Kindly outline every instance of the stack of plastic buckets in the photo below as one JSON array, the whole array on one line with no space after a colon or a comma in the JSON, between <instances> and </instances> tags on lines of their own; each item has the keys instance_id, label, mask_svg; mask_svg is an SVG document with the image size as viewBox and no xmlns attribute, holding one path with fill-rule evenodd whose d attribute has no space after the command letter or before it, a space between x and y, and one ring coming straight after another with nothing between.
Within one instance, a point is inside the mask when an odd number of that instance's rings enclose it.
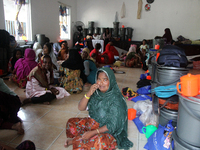
<instances>
[{"instance_id":1,"label":"stack of plastic buckets","mask_svg":"<svg viewBox=\"0 0 200 150\"><path fill-rule=\"evenodd\" d=\"M189 71L189 69L184 68L172 67L162 66L157 64L156 59L155 57L151 62L151 64L149 67L150 74L152 79L151 82L151 89L153 89L159 86L163 86L176 85L177 82L180 81L180 77L187 74ZM163 125L164 127L168 122L170 120L174 121L172 122L173 126L176 126L177 122L178 111L178 107L175 111L175 109L171 109L161 108L163 109L158 109L161 111L158 111L159 117L159 124ZM160 103L159 102L160 98L154 95L154 93L151 93L153 101L153 103L156 103ZM178 100L178 95L177 97L177 102ZM158 108L159 106L159 104L158 104ZM156 104L152 104L154 105Z\"/></svg>"},{"instance_id":2,"label":"stack of plastic buckets","mask_svg":"<svg viewBox=\"0 0 200 150\"><path fill-rule=\"evenodd\" d=\"M177 128L173 133L172 135L174 142L175 146L175 150L200 150L200 99L200 88L200 75L193 75L189 74L182 77L180 83L177 83L177 90L182 94L179 94L179 107L178 111ZM179 85L181 85L181 90L179 89Z\"/></svg>"}]
</instances>

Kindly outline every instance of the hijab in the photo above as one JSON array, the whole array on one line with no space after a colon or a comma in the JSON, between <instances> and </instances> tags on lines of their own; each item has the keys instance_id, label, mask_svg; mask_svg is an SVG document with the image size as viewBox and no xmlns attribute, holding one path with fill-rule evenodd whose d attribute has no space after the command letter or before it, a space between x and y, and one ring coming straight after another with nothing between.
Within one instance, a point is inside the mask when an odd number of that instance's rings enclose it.
<instances>
[{"instance_id":1,"label":"hijab","mask_svg":"<svg viewBox=\"0 0 200 150\"><path fill-rule=\"evenodd\" d=\"M90 59L90 50L88 48L84 48L82 51L82 58L83 56L83 52L86 52L88 55L86 59Z\"/></svg>"},{"instance_id":2,"label":"hijab","mask_svg":"<svg viewBox=\"0 0 200 150\"><path fill-rule=\"evenodd\" d=\"M109 129L108 133L114 136L117 141L118 147L120 149L127 149L133 146L132 142L128 140L127 135L127 128L128 124L127 113L127 107L126 102L120 91L116 81L114 73L110 68L106 67L98 70L97 74L99 71L103 71L108 77L110 83L109 85L109 89L104 93L103 93L98 89L94 92L90 99L88 103L89 116L99 123L101 127L105 125ZM97 79L97 75L96 76L96 81Z\"/></svg>"},{"instance_id":3,"label":"hijab","mask_svg":"<svg viewBox=\"0 0 200 150\"><path fill-rule=\"evenodd\" d=\"M172 38L171 32L169 28L166 28L165 31L165 35L164 33L163 38L166 38L166 42L167 44L171 44Z\"/></svg>"},{"instance_id":4,"label":"hijab","mask_svg":"<svg viewBox=\"0 0 200 150\"><path fill-rule=\"evenodd\" d=\"M21 53L22 55L22 53L21 49L17 48L16 48L13 53L13 57L11 61L12 66L11 69L14 70L14 68L15 64L18 59L16 58L16 54L19 50Z\"/></svg>"},{"instance_id":5,"label":"hijab","mask_svg":"<svg viewBox=\"0 0 200 150\"><path fill-rule=\"evenodd\" d=\"M35 53L33 49L29 48L25 50L24 58L20 58L15 64L16 74L19 82L22 78L23 80L30 72L33 68L37 66L37 62L35 62Z\"/></svg>"},{"instance_id":6,"label":"hijab","mask_svg":"<svg viewBox=\"0 0 200 150\"><path fill-rule=\"evenodd\" d=\"M62 63L62 67L74 70L82 70L84 69L83 62L83 61L80 54L79 53L77 49L70 49L69 52L69 58Z\"/></svg>"},{"instance_id":7,"label":"hijab","mask_svg":"<svg viewBox=\"0 0 200 150\"><path fill-rule=\"evenodd\" d=\"M83 61L80 54L79 53L77 49L70 49L69 52L69 58L63 62L61 66L65 68L66 68L74 70L79 70L81 71L80 78L82 78L84 84L85 83L87 82L87 78L84 73L84 68Z\"/></svg>"}]
</instances>

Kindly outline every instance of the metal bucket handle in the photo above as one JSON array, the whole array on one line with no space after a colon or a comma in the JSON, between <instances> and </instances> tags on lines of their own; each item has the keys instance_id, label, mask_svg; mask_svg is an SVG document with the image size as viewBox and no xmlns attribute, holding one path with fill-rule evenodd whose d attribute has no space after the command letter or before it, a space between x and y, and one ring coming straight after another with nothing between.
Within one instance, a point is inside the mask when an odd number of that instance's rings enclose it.
<instances>
[{"instance_id":1,"label":"metal bucket handle","mask_svg":"<svg viewBox=\"0 0 200 150\"><path fill-rule=\"evenodd\" d=\"M189 109L186 105L185 102L180 100L180 102L181 102L183 106L189 114L197 120L200 121L200 118L199 118L190 110Z\"/></svg>"}]
</instances>

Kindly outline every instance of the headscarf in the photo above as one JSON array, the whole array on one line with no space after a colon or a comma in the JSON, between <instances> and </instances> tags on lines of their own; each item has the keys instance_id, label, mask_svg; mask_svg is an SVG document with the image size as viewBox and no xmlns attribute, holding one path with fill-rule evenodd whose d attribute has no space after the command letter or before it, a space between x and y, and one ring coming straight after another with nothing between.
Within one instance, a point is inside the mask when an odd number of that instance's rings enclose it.
<instances>
[{"instance_id":1,"label":"headscarf","mask_svg":"<svg viewBox=\"0 0 200 150\"><path fill-rule=\"evenodd\" d=\"M84 68L83 61L80 54L79 53L77 49L70 49L69 52L69 58L63 62L61 66L65 68L71 69L74 70L79 70L81 71L81 75L80 76L85 84L87 82L87 78L84 73Z\"/></svg>"},{"instance_id":2,"label":"headscarf","mask_svg":"<svg viewBox=\"0 0 200 150\"><path fill-rule=\"evenodd\" d=\"M34 42L33 49L35 52L39 49L42 49L42 47L39 42L36 42L35 44Z\"/></svg>"},{"instance_id":3,"label":"headscarf","mask_svg":"<svg viewBox=\"0 0 200 150\"><path fill-rule=\"evenodd\" d=\"M22 55L22 53L21 49L17 48L16 48L13 53L13 57L11 61L12 66L11 69L12 70L14 70L14 67L17 60L16 55L17 51L20 51L21 53Z\"/></svg>"},{"instance_id":4,"label":"headscarf","mask_svg":"<svg viewBox=\"0 0 200 150\"><path fill-rule=\"evenodd\" d=\"M163 38L166 38L167 41L166 42L167 44L171 44L172 38L171 32L169 28L166 28L165 31L165 35L164 33Z\"/></svg>"},{"instance_id":5,"label":"headscarf","mask_svg":"<svg viewBox=\"0 0 200 150\"><path fill-rule=\"evenodd\" d=\"M46 88L50 87L49 86L48 80L46 74L46 69L43 69L42 67L43 61L42 61L33 69L32 70L29 74L28 77L29 82L30 81L32 76L33 77L41 84L39 85ZM53 84L54 83L53 70L52 69L47 71L50 71L50 84ZM51 59L49 56L50 60L51 60ZM50 68L52 68L51 66Z\"/></svg>"},{"instance_id":6,"label":"headscarf","mask_svg":"<svg viewBox=\"0 0 200 150\"><path fill-rule=\"evenodd\" d=\"M88 55L86 59L90 59L90 50L88 48L84 48L82 51L81 57L82 56L83 58L83 52L86 52Z\"/></svg>"},{"instance_id":7,"label":"headscarf","mask_svg":"<svg viewBox=\"0 0 200 150\"><path fill-rule=\"evenodd\" d=\"M109 129L108 133L114 136L117 141L118 147L120 149L128 149L133 146L132 142L128 140L127 135L127 128L128 124L127 115L127 107L126 102L120 91L116 81L114 73L110 68L106 67L105 68L101 68L97 73L97 75L99 71L103 71L108 76L110 84L109 85L109 89L104 93L102 93L99 89L94 92L90 99L88 103L89 114L91 118L92 118L99 123L101 127L105 125ZM97 77L96 75L96 79L97 81Z\"/></svg>"},{"instance_id":8,"label":"headscarf","mask_svg":"<svg viewBox=\"0 0 200 150\"><path fill-rule=\"evenodd\" d=\"M49 55L51 58L52 63L57 67L57 70L59 70L59 66L57 62L57 59L54 53L52 46L51 45L51 49ZM50 43L49 42L49 44L50 44Z\"/></svg>"},{"instance_id":9,"label":"headscarf","mask_svg":"<svg viewBox=\"0 0 200 150\"><path fill-rule=\"evenodd\" d=\"M128 53L132 52L136 52L137 45L133 44L132 44L129 49Z\"/></svg>"},{"instance_id":10,"label":"headscarf","mask_svg":"<svg viewBox=\"0 0 200 150\"><path fill-rule=\"evenodd\" d=\"M37 62L35 62L35 54L34 50L33 50L30 48L29 48L25 50L24 58L20 58L15 64L16 75L17 75L18 81L20 81L20 80L25 78L36 65L37 67Z\"/></svg>"}]
</instances>

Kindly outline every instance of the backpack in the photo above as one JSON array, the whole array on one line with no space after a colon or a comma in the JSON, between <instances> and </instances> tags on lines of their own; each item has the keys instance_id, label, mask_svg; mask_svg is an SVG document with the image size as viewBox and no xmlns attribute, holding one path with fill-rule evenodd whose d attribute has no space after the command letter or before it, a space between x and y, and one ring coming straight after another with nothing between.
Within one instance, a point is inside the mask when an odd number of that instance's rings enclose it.
<instances>
[{"instance_id":1,"label":"backpack","mask_svg":"<svg viewBox=\"0 0 200 150\"><path fill-rule=\"evenodd\" d=\"M160 65L168 66L173 67L186 67L188 63L188 61L185 53L184 50L176 46L172 45L168 45L164 47L163 48L160 52L160 56L158 58L157 63Z\"/></svg>"}]
</instances>

